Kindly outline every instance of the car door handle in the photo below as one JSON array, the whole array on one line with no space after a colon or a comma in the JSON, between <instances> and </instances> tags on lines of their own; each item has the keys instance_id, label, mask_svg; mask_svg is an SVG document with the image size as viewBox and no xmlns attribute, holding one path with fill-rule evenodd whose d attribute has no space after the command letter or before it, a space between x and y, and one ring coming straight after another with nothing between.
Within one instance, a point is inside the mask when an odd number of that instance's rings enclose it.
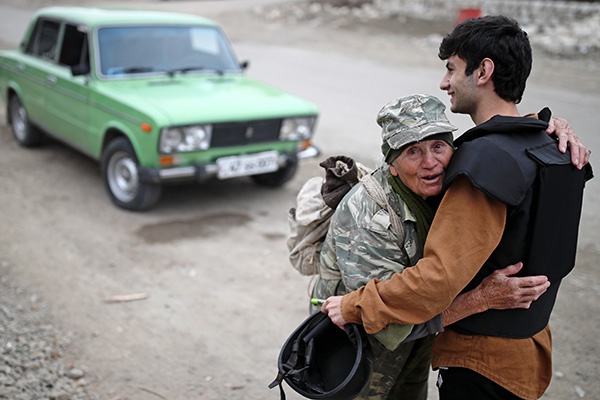
<instances>
[{"instance_id":1,"label":"car door handle","mask_svg":"<svg viewBox=\"0 0 600 400\"><path fill-rule=\"evenodd\" d=\"M52 86L56 85L57 81L57 77L52 75L48 75L46 81L47 79L48 84L50 84Z\"/></svg>"},{"instance_id":2,"label":"car door handle","mask_svg":"<svg viewBox=\"0 0 600 400\"><path fill-rule=\"evenodd\" d=\"M25 64L21 63L18 63L16 67L19 72L21 72L25 70Z\"/></svg>"}]
</instances>

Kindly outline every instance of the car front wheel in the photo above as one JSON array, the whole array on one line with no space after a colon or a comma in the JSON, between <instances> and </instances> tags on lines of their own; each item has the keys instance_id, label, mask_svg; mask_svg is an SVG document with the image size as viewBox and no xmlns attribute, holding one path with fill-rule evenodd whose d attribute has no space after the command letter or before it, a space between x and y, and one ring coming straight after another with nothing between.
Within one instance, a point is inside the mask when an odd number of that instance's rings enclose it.
<instances>
[{"instance_id":1,"label":"car front wheel","mask_svg":"<svg viewBox=\"0 0 600 400\"><path fill-rule=\"evenodd\" d=\"M25 147L34 147L41 144L43 136L41 132L32 126L29 120L27 112L17 95L14 95L10 98L8 112L11 126L13 134L19 144Z\"/></svg>"},{"instance_id":2,"label":"car front wheel","mask_svg":"<svg viewBox=\"0 0 600 400\"><path fill-rule=\"evenodd\" d=\"M126 139L121 137L111 141L103 152L101 166L102 173L106 187L113 203L122 208L134 211L140 211L150 208L158 202L161 192L161 186L159 185L142 182L139 179L139 165L133 148L130 142Z\"/></svg>"}]
</instances>

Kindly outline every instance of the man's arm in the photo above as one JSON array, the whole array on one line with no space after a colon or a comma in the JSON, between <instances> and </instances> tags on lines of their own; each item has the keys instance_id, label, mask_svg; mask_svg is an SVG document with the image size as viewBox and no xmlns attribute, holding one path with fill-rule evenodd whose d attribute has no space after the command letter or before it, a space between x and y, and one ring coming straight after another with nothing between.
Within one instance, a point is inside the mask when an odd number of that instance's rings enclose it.
<instances>
[{"instance_id":1,"label":"man's arm","mask_svg":"<svg viewBox=\"0 0 600 400\"><path fill-rule=\"evenodd\" d=\"M506 217L506 206L473 187L466 178L459 177L453 183L445 195L432 224L425 246L424 257L414 266L405 270L386 281L371 281L365 286L339 299L329 298L322 308L338 326L342 327L347 322L362 323L368 333L375 333L391 323L406 324L417 324L429 320L446 309L460 292L472 279L497 246L502 236Z\"/></svg>"},{"instance_id":2,"label":"man's arm","mask_svg":"<svg viewBox=\"0 0 600 400\"><path fill-rule=\"evenodd\" d=\"M547 289L551 285L547 277L542 275L522 277L511 277L522 269L523 263L518 263L496 271L486 278L474 289L458 296L452 303L449 308L442 313L442 320L443 326L447 326L471 315L491 309L508 309L523 308L528 309L533 301L537 300Z\"/></svg>"},{"instance_id":3,"label":"man's arm","mask_svg":"<svg viewBox=\"0 0 600 400\"><path fill-rule=\"evenodd\" d=\"M492 309L500 310L504 309L529 308L532 302L537 300L547 290L550 285L548 278L544 275L521 277L513 277L522 269L523 264L519 262L496 271L482 281L475 289L457 296L448 309L442 313L442 326L447 326L469 316ZM328 303L337 304L341 301L341 296L329 298Z\"/></svg>"}]
</instances>

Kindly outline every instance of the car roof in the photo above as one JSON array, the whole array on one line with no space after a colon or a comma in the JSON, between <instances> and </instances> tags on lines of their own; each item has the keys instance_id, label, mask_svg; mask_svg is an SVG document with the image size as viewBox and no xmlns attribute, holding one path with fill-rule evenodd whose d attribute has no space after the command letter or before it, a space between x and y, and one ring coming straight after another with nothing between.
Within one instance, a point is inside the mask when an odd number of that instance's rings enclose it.
<instances>
[{"instance_id":1,"label":"car roof","mask_svg":"<svg viewBox=\"0 0 600 400\"><path fill-rule=\"evenodd\" d=\"M49 7L40 9L36 14L36 17L43 17L63 20L67 20L73 23L86 25L92 28L97 26L119 24L154 24L209 25L218 25L215 21L202 17L194 15L181 13L160 11L129 9L110 8L98 7Z\"/></svg>"}]
</instances>

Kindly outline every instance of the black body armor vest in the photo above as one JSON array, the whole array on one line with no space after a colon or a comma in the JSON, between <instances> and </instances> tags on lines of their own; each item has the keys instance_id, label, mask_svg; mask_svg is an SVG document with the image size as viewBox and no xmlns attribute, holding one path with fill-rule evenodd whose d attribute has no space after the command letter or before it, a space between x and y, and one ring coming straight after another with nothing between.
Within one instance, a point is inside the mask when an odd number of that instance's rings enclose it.
<instances>
[{"instance_id":1,"label":"black body armor vest","mask_svg":"<svg viewBox=\"0 0 600 400\"><path fill-rule=\"evenodd\" d=\"M501 242L464 291L471 290L495 270L521 261L525 264L519 276L547 275L552 283L549 289L527 309L491 310L468 317L448 327L462 334L478 334L516 338L528 338L542 330L548 323L561 281L574 267L579 226L585 182L592 177L591 165L579 171L571 164L570 155L560 153L556 142L545 133L546 123L532 118L496 116L489 121L470 130L455 142L459 146L446 172L446 187L458 176L466 176L475 187L497 200L507 205L507 219Z\"/></svg>"}]
</instances>

